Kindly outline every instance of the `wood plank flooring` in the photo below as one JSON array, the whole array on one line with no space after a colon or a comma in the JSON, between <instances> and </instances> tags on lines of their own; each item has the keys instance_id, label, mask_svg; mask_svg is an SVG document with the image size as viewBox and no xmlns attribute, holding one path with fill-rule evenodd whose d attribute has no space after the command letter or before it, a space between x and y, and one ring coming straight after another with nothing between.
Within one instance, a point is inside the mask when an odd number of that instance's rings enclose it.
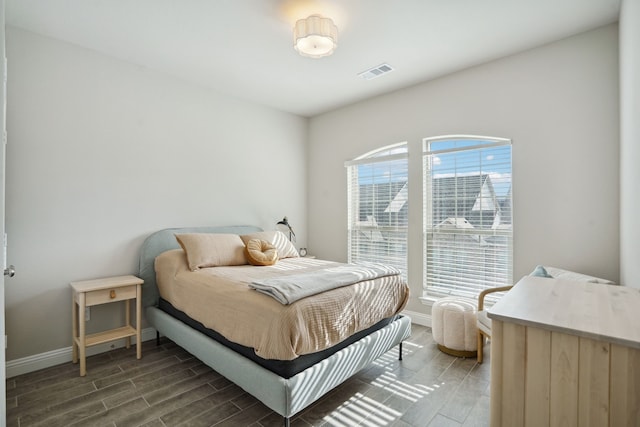
<instances>
[{"instance_id":1,"label":"wood plank flooring","mask_svg":"<svg viewBox=\"0 0 640 427\"><path fill-rule=\"evenodd\" d=\"M143 359L135 359L135 349L120 349L87 358L87 377L79 377L79 366L69 363L7 379L7 427L43 426L145 426L152 427L175 426L241 426L260 427L283 426L282 418L169 340L163 340L158 347L153 340L143 343ZM474 359L462 359L449 356L437 350L429 328L413 325L412 335L404 344L402 361L398 360L397 346L292 419L291 426L395 426L399 427L420 426L487 426L489 422L489 357L479 366Z\"/></svg>"}]
</instances>

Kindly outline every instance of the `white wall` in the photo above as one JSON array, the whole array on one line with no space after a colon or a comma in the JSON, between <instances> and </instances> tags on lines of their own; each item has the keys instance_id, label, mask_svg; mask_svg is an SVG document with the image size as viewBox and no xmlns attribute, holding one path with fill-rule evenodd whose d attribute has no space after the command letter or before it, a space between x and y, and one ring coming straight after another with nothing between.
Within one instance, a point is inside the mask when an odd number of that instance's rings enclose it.
<instances>
[{"instance_id":1,"label":"white wall","mask_svg":"<svg viewBox=\"0 0 640 427\"><path fill-rule=\"evenodd\" d=\"M347 205L345 161L381 146L407 140L410 145L410 199L421 200L421 142L424 137L452 134L471 134L511 138L513 142L514 233L514 279L526 274L539 263L577 270L619 281L618 172L619 163L618 64L617 25L610 25L599 29L390 94L372 99L312 118L310 124L308 203L309 250L322 258L346 260ZM407 308L413 311L427 311L416 299L422 295L421 236L422 223L421 206L417 203L410 205L409 280L413 298Z\"/></svg>"},{"instance_id":2,"label":"white wall","mask_svg":"<svg viewBox=\"0 0 640 427\"><path fill-rule=\"evenodd\" d=\"M640 288L640 192L638 188L640 181L640 29L640 1L634 0L623 0L621 5L620 24L620 86L621 106L620 189L621 208L620 215L620 232L621 250L620 271L621 281L624 285Z\"/></svg>"},{"instance_id":3,"label":"white wall","mask_svg":"<svg viewBox=\"0 0 640 427\"><path fill-rule=\"evenodd\" d=\"M7 48L9 61L7 174L6 178L7 228L9 236L9 261L17 266L17 276L6 283L7 361L71 346L71 322L70 281L136 272L139 245L150 232L167 227L207 225L253 224L270 230L286 214L299 233L298 245L304 246L306 223L305 167L308 120L224 96L162 74L45 37L7 27ZM93 307L89 331L119 324L110 307Z\"/></svg>"}]
</instances>

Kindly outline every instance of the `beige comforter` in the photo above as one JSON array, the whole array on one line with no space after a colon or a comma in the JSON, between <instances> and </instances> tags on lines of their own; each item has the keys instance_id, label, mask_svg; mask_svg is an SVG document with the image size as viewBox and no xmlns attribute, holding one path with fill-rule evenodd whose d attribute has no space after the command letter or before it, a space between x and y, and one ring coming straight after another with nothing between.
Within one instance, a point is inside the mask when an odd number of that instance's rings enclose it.
<instances>
[{"instance_id":1,"label":"beige comforter","mask_svg":"<svg viewBox=\"0 0 640 427\"><path fill-rule=\"evenodd\" d=\"M178 309L234 342L254 349L257 355L266 359L291 360L301 355L313 353L330 347L385 318L398 313L406 304L409 293L408 287L399 275L388 276L356 283L302 299L290 305L284 305L271 297L250 289L249 284L256 280L323 269L343 264L307 258L288 258L280 260L273 266L244 266L206 268L193 272L189 270L184 252L180 250L172 250L157 256L155 265L160 295Z\"/></svg>"}]
</instances>

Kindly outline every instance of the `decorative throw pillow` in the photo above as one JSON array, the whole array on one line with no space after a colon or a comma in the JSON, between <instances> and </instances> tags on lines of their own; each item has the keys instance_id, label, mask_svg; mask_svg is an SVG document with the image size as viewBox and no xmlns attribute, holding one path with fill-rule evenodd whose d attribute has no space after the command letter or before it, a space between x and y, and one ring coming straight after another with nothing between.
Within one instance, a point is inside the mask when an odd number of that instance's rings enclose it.
<instances>
[{"instance_id":1,"label":"decorative throw pillow","mask_svg":"<svg viewBox=\"0 0 640 427\"><path fill-rule=\"evenodd\" d=\"M193 271L206 267L242 265L247 264L244 252L245 246L242 240L237 234L193 233L185 233L183 234L175 234L176 238L186 255L189 267Z\"/></svg>"},{"instance_id":2,"label":"decorative throw pillow","mask_svg":"<svg viewBox=\"0 0 640 427\"><path fill-rule=\"evenodd\" d=\"M292 257L300 257L295 247L283 233L279 231L263 231L240 236L242 240L246 245L249 240L255 239L264 240L275 246L278 254L278 259L282 259Z\"/></svg>"},{"instance_id":3,"label":"decorative throw pillow","mask_svg":"<svg viewBox=\"0 0 640 427\"><path fill-rule=\"evenodd\" d=\"M255 266L266 266L275 264L278 259L278 253L276 247L266 241L258 239L252 239L247 242L245 250L246 256L249 263Z\"/></svg>"},{"instance_id":4,"label":"decorative throw pillow","mask_svg":"<svg viewBox=\"0 0 640 427\"><path fill-rule=\"evenodd\" d=\"M554 278L558 279L575 281L579 281L612 285L615 285L616 283L610 280L592 276L584 274L566 270L559 268L548 266L547 265L546 269Z\"/></svg>"},{"instance_id":5,"label":"decorative throw pillow","mask_svg":"<svg viewBox=\"0 0 640 427\"><path fill-rule=\"evenodd\" d=\"M549 278L553 278L553 276L549 274L545 268L544 266L538 265L530 274L530 276L540 277Z\"/></svg>"}]
</instances>

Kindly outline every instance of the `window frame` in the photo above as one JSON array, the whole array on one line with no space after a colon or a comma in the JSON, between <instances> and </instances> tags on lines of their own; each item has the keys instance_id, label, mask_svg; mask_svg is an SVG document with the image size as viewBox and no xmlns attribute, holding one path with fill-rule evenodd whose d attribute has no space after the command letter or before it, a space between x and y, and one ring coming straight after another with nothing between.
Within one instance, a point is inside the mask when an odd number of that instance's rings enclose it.
<instances>
[{"instance_id":1,"label":"window frame","mask_svg":"<svg viewBox=\"0 0 640 427\"><path fill-rule=\"evenodd\" d=\"M423 214L422 247L423 298L434 298L448 296L458 296L476 298L481 290L493 287L511 285L513 281L513 202L512 193L513 185L512 174L513 168L512 153L513 145L511 139L470 135L447 135L423 139L422 156L423 191L422 210ZM451 225L441 224L434 224L434 176L432 176L434 158L440 155L447 155L453 153L466 153L508 146L509 175L508 206L508 229L474 228L470 223L463 224L460 217L456 215L453 222L448 218ZM463 258L465 253L472 253L473 243L469 244L470 236L477 236L479 247L482 239L504 240L506 247L500 261L504 267L494 269L494 279L466 278L474 268L463 265L473 265L472 261L481 261L481 255L467 258L467 263L460 263L458 257ZM435 149L431 146L452 141L477 143L469 146ZM484 183L491 180L483 181L482 162L478 163L479 199L483 198ZM455 266L456 272L434 274L432 270L448 266ZM455 181L454 199L458 200L458 179L465 174L457 174L457 165L454 173ZM437 245L436 238L446 238L451 242L447 248L447 243ZM433 283L438 276L445 285L437 286ZM478 267L477 271L485 271L488 269ZM484 254L484 263L488 256ZM470 177L476 176L469 172ZM498 224L503 219L499 217ZM464 239L469 240L463 244Z\"/></svg>"},{"instance_id":2,"label":"window frame","mask_svg":"<svg viewBox=\"0 0 640 427\"><path fill-rule=\"evenodd\" d=\"M376 217L372 214L371 225L361 220L361 187L358 174L358 166L371 165L374 169L376 165L404 161L405 184L396 195L409 185L409 159L408 142L405 141L385 146L368 152L344 163L347 170L347 201L348 263L369 261L387 263L398 268L402 272L402 276L406 281L408 274L408 247L409 225L408 219L403 226L378 223ZM367 233L375 234L387 242L386 255L384 248L374 243L369 246L375 247L374 252L370 257L359 251L364 246L359 243L361 238L359 232L363 235ZM393 204L393 199L385 201L387 209ZM371 207L372 212L376 211L376 207ZM409 204L408 195L405 203ZM370 179L375 181L376 177Z\"/></svg>"}]
</instances>

